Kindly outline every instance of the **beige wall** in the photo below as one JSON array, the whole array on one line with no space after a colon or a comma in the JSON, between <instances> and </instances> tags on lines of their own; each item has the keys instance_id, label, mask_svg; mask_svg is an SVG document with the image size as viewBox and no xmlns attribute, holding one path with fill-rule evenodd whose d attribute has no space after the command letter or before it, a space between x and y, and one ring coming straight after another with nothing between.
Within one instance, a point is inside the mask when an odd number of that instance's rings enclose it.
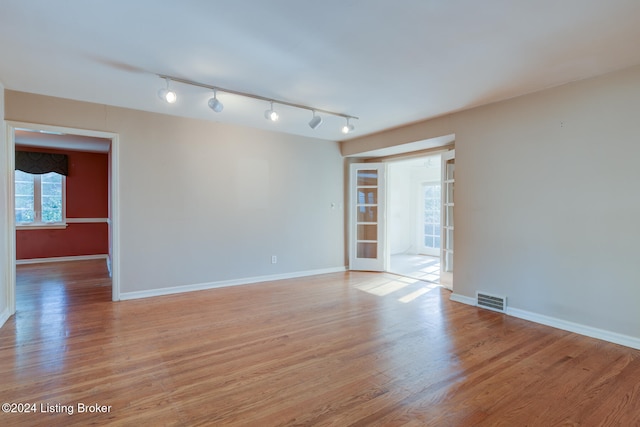
<instances>
[{"instance_id":1,"label":"beige wall","mask_svg":"<svg viewBox=\"0 0 640 427\"><path fill-rule=\"evenodd\" d=\"M640 66L455 114L440 119L385 133L388 146L408 138L422 139L445 121L450 127L442 132L456 134L455 253L454 293L473 299L477 290L508 296L509 307L544 319L548 317L577 329L581 326L623 336L632 339L633 345L640 343L640 316L637 311L640 298L640 268L638 264L640 229L637 224L640 213L640 166ZM380 148L380 136L343 143L342 152Z\"/></svg>"},{"instance_id":2,"label":"beige wall","mask_svg":"<svg viewBox=\"0 0 640 427\"><path fill-rule=\"evenodd\" d=\"M120 248L120 286L123 293L240 279L344 267L344 212L330 207L333 202L338 206L343 202L343 163L337 142L301 137L235 126L17 92L6 91L6 119L11 120L111 132L119 134ZM271 255L278 255L278 264L271 264Z\"/></svg>"}]
</instances>

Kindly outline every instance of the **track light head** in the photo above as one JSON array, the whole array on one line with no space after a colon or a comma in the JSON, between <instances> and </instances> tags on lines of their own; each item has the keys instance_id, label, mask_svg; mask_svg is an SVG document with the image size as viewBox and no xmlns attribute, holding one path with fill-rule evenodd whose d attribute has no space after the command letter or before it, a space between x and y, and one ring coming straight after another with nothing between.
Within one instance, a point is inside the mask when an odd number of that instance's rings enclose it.
<instances>
[{"instance_id":1,"label":"track light head","mask_svg":"<svg viewBox=\"0 0 640 427\"><path fill-rule=\"evenodd\" d=\"M218 100L214 97L215 98L210 98L208 102L208 106L215 112L219 113L220 112L224 109L224 105Z\"/></svg>"},{"instance_id":2,"label":"track light head","mask_svg":"<svg viewBox=\"0 0 640 427\"><path fill-rule=\"evenodd\" d=\"M175 92L167 88L163 88L158 91L158 96L164 101L171 104L176 102L177 98L177 96Z\"/></svg>"},{"instance_id":3,"label":"track light head","mask_svg":"<svg viewBox=\"0 0 640 427\"><path fill-rule=\"evenodd\" d=\"M176 93L169 88L169 80L170 79L166 78L166 87L159 90L158 93L159 98L164 101L171 104L176 102L177 98L177 97Z\"/></svg>"},{"instance_id":4,"label":"track light head","mask_svg":"<svg viewBox=\"0 0 640 427\"><path fill-rule=\"evenodd\" d=\"M353 131L354 131L355 128L353 124L350 124L348 116L346 119L346 123L342 128L342 133L347 134Z\"/></svg>"},{"instance_id":5,"label":"track light head","mask_svg":"<svg viewBox=\"0 0 640 427\"><path fill-rule=\"evenodd\" d=\"M279 116L277 112L273 110L268 110L266 111L265 112L265 118L272 121L277 121L279 118Z\"/></svg>"},{"instance_id":6,"label":"track light head","mask_svg":"<svg viewBox=\"0 0 640 427\"><path fill-rule=\"evenodd\" d=\"M278 120L279 118L279 114L274 110L273 106L273 102L271 102L270 105L270 109L266 110L264 114L266 119L274 122Z\"/></svg>"},{"instance_id":7,"label":"track light head","mask_svg":"<svg viewBox=\"0 0 640 427\"><path fill-rule=\"evenodd\" d=\"M217 98L217 93L214 89L214 96L208 100L208 105L214 112L218 113L224 110L224 105Z\"/></svg>"},{"instance_id":8,"label":"track light head","mask_svg":"<svg viewBox=\"0 0 640 427\"><path fill-rule=\"evenodd\" d=\"M315 111L313 110L312 109L313 117L309 122L308 125L309 123L310 128L315 130L317 127L321 125L323 121L322 117L318 116L315 115Z\"/></svg>"},{"instance_id":9,"label":"track light head","mask_svg":"<svg viewBox=\"0 0 640 427\"><path fill-rule=\"evenodd\" d=\"M350 124L351 125L347 125L343 126L342 131L342 133L347 134L353 131L354 130L354 126Z\"/></svg>"}]
</instances>

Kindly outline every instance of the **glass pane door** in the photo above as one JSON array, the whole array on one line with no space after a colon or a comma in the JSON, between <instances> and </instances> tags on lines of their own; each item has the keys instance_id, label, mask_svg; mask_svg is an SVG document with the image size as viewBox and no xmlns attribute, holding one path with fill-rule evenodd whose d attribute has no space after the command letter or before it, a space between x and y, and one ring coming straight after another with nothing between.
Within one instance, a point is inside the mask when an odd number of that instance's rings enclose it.
<instances>
[{"instance_id":1,"label":"glass pane door","mask_svg":"<svg viewBox=\"0 0 640 427\"><path fill-rule=\"evenodd\" d=\"M450 150L442 156L442 237L441 260L441 282L445 287L452 288L453 284L454 238L454 203L455 163L455 150Z\"/></svg>"},{"instance_id":2,"label":"glass pane door","mask_svg":"<svg viewBox=\"0 0 640 427\"><path fill-rule=\"evenodd\" d=\"M383 222L384 168L384 164L352 164L350 178L351 195L350 206L350 254L349 259L350 269L355 270L384 271L384 263Z\"/></svg>"}]
</instances>

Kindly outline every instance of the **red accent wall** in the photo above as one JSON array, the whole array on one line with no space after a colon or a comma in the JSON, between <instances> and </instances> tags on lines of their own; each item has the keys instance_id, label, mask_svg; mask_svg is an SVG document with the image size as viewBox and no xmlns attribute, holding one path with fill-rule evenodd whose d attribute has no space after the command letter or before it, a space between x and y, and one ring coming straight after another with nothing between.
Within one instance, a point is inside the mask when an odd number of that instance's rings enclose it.
<instances>
[{"instance_id":1,"label":"red accent wall","mask_svg":"<svg viewBox=\"0 0 640 427\"><path fill-rule=\"evenodd\" d=\"M40 151L67 154L69 163L69 174L66 179L66 218L108 218L108 185L109 181L108 154L34 148L30 147L17 147L17 149L27 151ZM108 253L108 223L69 223L66 229L16 230L16 256L18 260L27 259L86 255L99 255Z\"/></svg>"}]
</instances>

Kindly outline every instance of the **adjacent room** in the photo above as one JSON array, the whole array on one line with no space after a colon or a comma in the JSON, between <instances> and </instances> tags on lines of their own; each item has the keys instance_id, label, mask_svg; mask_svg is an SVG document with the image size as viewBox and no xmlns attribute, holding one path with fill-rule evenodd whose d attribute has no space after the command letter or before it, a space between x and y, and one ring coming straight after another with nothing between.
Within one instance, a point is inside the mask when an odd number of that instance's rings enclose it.
<instances>
[{"instance_id":1,"label":"adjacent room","mask_svg":"<svg viewBox=\"0 0 640 427\"><path fill-rule=\"evenodd\" d=\"M640 275L636 259L640 138L640 25L640 3L624 0L439 2L409 1L208 1L64 2L7 0L0 14L0 277L0 422L4 425L232 425L241 426L328 425L417 426L640 425L640 315Z\"/></svg>"},{"instance_id":2,"label":"adjacent room","mask_svg":"<svg viewBox=\"0 0 640 427\"><path fill-rule=\"evenodd\" d=\"M389 272L434 283L439 283L440 277L441 238L442 192L441 155L435 155L391 162L387 167L387 213L388 219L387 230L390 261L388 269Z\"/></svg>"}]
</instances>

